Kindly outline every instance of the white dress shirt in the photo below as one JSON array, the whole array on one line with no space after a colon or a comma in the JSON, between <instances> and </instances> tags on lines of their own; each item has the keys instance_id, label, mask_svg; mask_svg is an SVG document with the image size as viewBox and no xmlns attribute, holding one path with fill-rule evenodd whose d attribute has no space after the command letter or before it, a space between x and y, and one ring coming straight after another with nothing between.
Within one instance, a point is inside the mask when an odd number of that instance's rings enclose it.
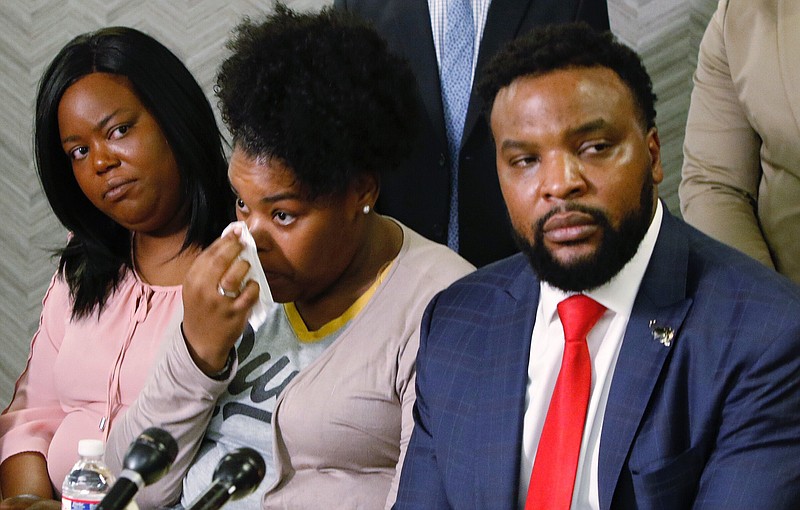
<instances>
[{"instance_id":1,"label":"white dress shirt","mask_svg":"<svg viewBox=\"0 0 800 510\"><path fill-rule=\"evenodd\" d=\"M584 293L607 308L587 337L588 347L592 364L592 383L580 453L571 508L599 510L598 477L599 447L605 409L616 362L634 302L657 239L663 215L662 204L657 202L655 215L634 257L606 284ZM529 362L520 469L519 508L524 509L532 468L551 397L560 369L564 346L564 334L557 310L557 303L572 295L543 282L540 285L540 296L532 336Z\"/></svg>"}]
</instances>

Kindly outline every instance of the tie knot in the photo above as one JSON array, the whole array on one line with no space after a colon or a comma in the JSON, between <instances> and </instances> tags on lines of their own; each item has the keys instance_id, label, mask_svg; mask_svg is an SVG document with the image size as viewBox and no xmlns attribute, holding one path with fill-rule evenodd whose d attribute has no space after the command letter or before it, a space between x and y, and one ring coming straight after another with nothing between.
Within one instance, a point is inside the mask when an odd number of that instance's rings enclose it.
<instances>
[{"instance_id":1,"label":"tie knot","mask_svg":"<svg viewBox=\"0 0 800 510\"><path fill-rule=\"evenodd\" d=\"M588 333L607 308L589 297L582 294L576 294L560 302L557 306L558 313L561 320L565 335L565 341L584 341Z\"/></svg>"}]
</instances>

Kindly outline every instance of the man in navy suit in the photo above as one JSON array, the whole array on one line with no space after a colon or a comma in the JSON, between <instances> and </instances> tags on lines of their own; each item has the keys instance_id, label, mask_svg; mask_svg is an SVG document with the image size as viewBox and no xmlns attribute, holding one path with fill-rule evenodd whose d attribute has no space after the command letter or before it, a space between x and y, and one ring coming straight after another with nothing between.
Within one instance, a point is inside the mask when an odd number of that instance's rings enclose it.
<instances>
[{"instance_id":1,"label":"man in navy suit","mask_svg":"<svg viewBox=\"0 0 800 510\"><path fill-rule=\"evenodd\" d=\"M452 164L449 150L440 78L440 61L447 48L441 38L445 29L431 19L440 20L447 5L456 0L334 0L335 7L349 10L372 22L394 51L408 59L417 80L419 92L419 135L412 151L398 172L384 176L376 209L401 221L426 237L443 244L448 244ZM457 252L478 267L517 252L497 180L494 149L484 112L483 102L473 88L469 98L458 155L457 234ZM472 68L476 77L504 44L539 26L583 20L601 31L609 28L606 0L468 0L472 6L475 23L475 46L478 50Z\"/></svg>"},{"instance_id":2,"label":"man in navy suit","mask_svg":"<svg viewBox=\"0 0 800 510\"><path fill-rule=\"evenodd\" d=\"M651 81L636 54L613 39L579 24L543 29L511 44L488 65L480 89L490 110L491 127L496 144L499 182L522 253L495 263L453 284L431 302L424 317L417 366L416 426L404 462L396 509L511 509L520 508L641 509L798 509L800 503L800 291L794 284L671 216L656 196L663 177ZM577 293L587 296L606 308L586 338L591 365L591 384L574 472L566 505L536 507L529 501L548 497L553 487L530 482L537 451L551 448L540 441L560 369L565 340L558 309L560 301Z\"/></svg>"}]
</instances>

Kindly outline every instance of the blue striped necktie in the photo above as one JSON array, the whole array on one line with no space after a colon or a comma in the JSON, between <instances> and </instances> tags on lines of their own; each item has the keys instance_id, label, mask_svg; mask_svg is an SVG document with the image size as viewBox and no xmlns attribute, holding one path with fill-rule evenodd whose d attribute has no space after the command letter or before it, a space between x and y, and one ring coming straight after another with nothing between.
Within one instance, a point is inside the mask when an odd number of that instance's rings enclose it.
<instances>
[{"instance_id":1,"label":"blue striped necktie","mask_svg":"<svg viewBox=\"0 0 800 510\"><path fill-rule=\"evenodd\" d=\"M440 75L450 159L450 212L447 245L458 252L459 243L458 220L458 187L459 153L470 94L472 78L472 67L474 47L474 31L472 9L470 0L447 0L444 44L441 52Z\"/></svg>"}]
</instances>

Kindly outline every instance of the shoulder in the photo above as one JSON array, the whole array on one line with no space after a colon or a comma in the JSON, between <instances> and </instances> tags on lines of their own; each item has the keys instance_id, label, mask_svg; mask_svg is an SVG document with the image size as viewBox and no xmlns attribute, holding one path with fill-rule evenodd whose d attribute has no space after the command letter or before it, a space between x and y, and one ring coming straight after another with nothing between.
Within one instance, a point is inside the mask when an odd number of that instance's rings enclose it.
<instances>
[{"instance_id":1,"label":"shoulder","mask_svg":"<svg viewBox=\"0 0 800 510\"><path fill-rule=\"evenodd\" d=\"M770 18L774 21L776 20L775 16L783 7L793 5L796 0L719 0L715 13L719 18L725 22L730 20L738 22L754 14L774 14ZM749 35L744 33L739 35L743 37Z\"/></svg>"},{"instance_id":2,"label":"shoulder","mask_svg":"<svg viewBox=\"0 0 800 510\"><path fill-rule=\"evenodd\" d=\"M50 303L57 303L61 306L71 309L70 289L68 284L62 271L56 271L52 277L47 289L43 298L43 304Z\"/></svg>"},{"instance_id":3,"label":"shoulder","mask_svg":"<svg viewBox=\"0 0 800 510\"><path fill-rule=\"evenodd\" d=\"M609 20L607 2L601 1L568 0L538 0L534 2L492 2L489 8L506 15L513 14L521 18L519 36L531 28L552 23L560 23L581 21L586 23L597 30L603 31L609 29ZM496 21L507 21L505 17L498 17ZM526 8L526 4L535 4L531 8ZM500 27L500 22L494 25Z\"/></svg>"},{"instance_id":4,"label":"shoulder","mask_svg":"<svg viewBox=\"0 0 800 510\"><path fill-rule=\"evenodd\" d=\"M744 254L707 236L690 226L682 224L688 241L689 251L686 279L686 293L693 301L692 307L693 323L714 338L724 337L748 340L747 345L754 345L750 340L756 340L756 352L777 340L781 331L790 343L800 349L800 287L788 279Z\"/></svg>"},{"instance_id":5,"label":"shoulder","mask_svg":"<svg viewBox=\"0 0 800 510\"><path fill-rule=\"evenodd\" d=\"M501 311L510 306L516 306L538 294L538 280L523 254L516 254L505 259L495 262L459 279L441 292L431 304L430 311L437 314L451 310L460 315L464 313L493 314L492 310Z\"/></svg>"},{"instance_id":6,"label":"shoulder","mask_svg":"<svg viewBox=\"0 0 800 510\"><path fill-rule=\"evenodd\" d=\"M404 237L401 249L391 266L386 276L368 305L369 313L362 313L359 320L354 322L359 328L350 330L362 332L367 340L374 345L375 330L392 331L389 336L395 340L386 340L403 344L413 337L419 326L425 307L434 295L461 277L473 271L474 267L461 257L445 246L430 241L404 226L400 223Z\"/></svg>"},{"instance_id":7,"label":"shoulder","mask_svg":"<svg viewBox=\"0 0 800 510\"><path fill-rule=\"evenodd\" d=\"M689 244L689 259L686 278L686 295L691 303L687 316L678 333L677 351L673 355L688 362L705 374L711 368L714 380L733 384L733 381L760 381L773 387L782 386L781 392L790 387L800 389L800 358L796 355L800 348L800 287L783 276L745 255L687 226L686 230ZM749 382L738 386L744 393L753 389Z\"/></svg>"},{"instance_id":8,"label":"shoulder","mask_svg":"<svg viewBox=\"0 0 800 510\"><path fill-rule=\"evenodd\" d=\"M398 271L404 273L404 279L412 281L427 282L433 285L439 285L443 286L451 283L461 277L474 271L475 267L459 255L446 246L436 243L425 238L411 229L397 222L402 227L404 239L401 251L396 260Z\"/></svg>"},{"instance_id":9,"label":"shoulder","mask_svg":"<svg viewBox=\"0 0 800 510\"><path fill-rule=\"evenodd\" d=\"M776 49L775 42L780 39L780 35L775 33L777 29L783 22L782 14L787 15L792 5L796 0L721 0L708 26L718 25L723 37L723 43L727 52L744 53L755 51L763 52L765 48Z\"/></svg>"},{"instance_id":10,"label":"shoulder","mask_svg":"<svg viewBox=\"0 0 800 510\"><path fill-rule=\"evenodd\" d=\"M798 301L793 304L800 305L800 288L786 277L767 267L741 252L704 234L695 228L681 221L678 225L687 239L689 252L688 279L689 283L696 282L695 293L709 293L720 294L724 291L749 288L754 294L783 295Z\"/></svg>"},{"instance_id":11,"label":"shoulder","mask_svg":"<svg viewBox=\"0 0 800 510\"><path fill-rule=\"evenodd\" d=\"M397 3L395 0L334 0L333 4L334 8L351 11L356 13L363 17L374 20L383 12L389 10L394 10Z\"/></svg>"},{"instance_id":12,"label":"shoulder","mask_svg":"<svg viewBox=\"0 0 800 510\"><path fill-rule=\"evenodd\" d=\"M57 323L64 327L71 319L73 311L73 295L65 275L63 271L57 270L52 277L45 293L42 299L42 305L40 321L52 327Z\"/></svg>"},{"instance_id":13,"label":"shoulder","mask_svg":"<svg viewBox=\"0 0 800 510\"><path fill-rule=\"evenodd\" d=\"M526 273L533 277L533 273L527 260L521 253L518 253L487 265L481 268L469 277L464 279L464 285L469 286L475 285L480 286L488 286L500 288L505 288L517 281L519 277Z\"/></svg>"},{"instance_id":14,"label":"shoulder","mask_svg":"<svg viewBox=\"0 0 800 510\"><path fill-rule=\"evenodd\" d=\"M479 289L486 291L491 290L507 290L514 286L520 277L526 277L536 279L524 255L519 253L506 258L483 267L457 282L457 290L469 292Z\"/></svg>"}]
</instances>

